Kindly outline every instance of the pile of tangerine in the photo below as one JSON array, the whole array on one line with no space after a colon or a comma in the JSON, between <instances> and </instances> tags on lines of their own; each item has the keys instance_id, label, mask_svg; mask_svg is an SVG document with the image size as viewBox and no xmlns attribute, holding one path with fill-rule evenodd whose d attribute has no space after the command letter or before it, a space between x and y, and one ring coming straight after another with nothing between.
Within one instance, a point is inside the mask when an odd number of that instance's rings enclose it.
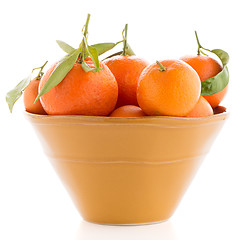
<instances>
[{"instance_id":1,"label":"pile of tangerine","mask_svg":"<svg viewBox=\"0 0 240 240\"><path fill-rule=\"evenodd\" d=\"M203 54L203 49L198 40L198 54L194 56L186 56L179 59L163 60L150 64L143 59L134 55L127 41L127 24L125 27L125 35L123 41L123 50L101 61L97 60L100 53L97 45L88 46L86 39L89 16L84 31L84 36L77 53L71 47L66 44L64 48L70 48L69 53L65 59L53 64L43 75L42 70L44 66L40 67L40 71L37 77L29 82L23 89L17 90L24 92L24 104L27 112L38 114L61 115L81 115L94 116L127 117L162 116L191 117L205 117L227 110L223 107L219 106L227 92L228 82L224 77L217 79L216 76L223 71L223 66L215 59ZM223 87L217 89L216 93L202 96L201 93L202 83L213 79L214 82L219 81L218 85ZM62 68L66 73L61 72L60 68L61 64L68 64L74 53L76 58L73 63L70 69ZM16 100L12 96L12 91L8 92L7 99L8 103L13 105ZM53 84L54 78L60 79L57 83ZM45 85L45 92L41 94L40 93ZM226 81L221 86L221 81Z\"/></svg>"}]
</instances>

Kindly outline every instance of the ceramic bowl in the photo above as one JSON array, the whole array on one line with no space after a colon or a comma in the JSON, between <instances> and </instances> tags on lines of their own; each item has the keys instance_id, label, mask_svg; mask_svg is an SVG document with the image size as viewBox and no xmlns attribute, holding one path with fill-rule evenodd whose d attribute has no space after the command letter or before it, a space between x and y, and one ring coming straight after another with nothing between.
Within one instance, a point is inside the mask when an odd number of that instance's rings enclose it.
<instances>
[{"instance_id":1,"label":"ceramic bowl","mask_svg":"<svg viewBox=\"0 0 240 240\"><path fill-rule=\"evenodd\" d=\"M164 221L171 217L192 180L202 161L210 149L214 140L228 117L228 113L222 113L210 117L196 118L156 117L122 118L75 116L56 116L31 114L26 112L26 116L33 126L39 137L45 152L70 195L81 215L87 221L104 224L144 224Z\"/></svg>"}]
</instances>

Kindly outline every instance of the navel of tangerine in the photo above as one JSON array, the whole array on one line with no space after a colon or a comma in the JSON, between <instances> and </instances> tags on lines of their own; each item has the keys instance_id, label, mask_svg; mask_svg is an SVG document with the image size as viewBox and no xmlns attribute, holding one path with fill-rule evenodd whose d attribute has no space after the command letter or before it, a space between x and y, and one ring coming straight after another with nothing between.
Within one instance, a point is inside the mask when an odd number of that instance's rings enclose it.
<instances>
[{"instance_id":1,"label":"navel of tangerine","mask_svg":"<svg viewBox=\"0 0 240 240\"><path fill-rule=\"evenodd\" d=\"M180 116L186 116L194 107L198 101L200 95L201 87L201 83L198 75L194 69L190 66L184 62L180 60L165 60L160 62L152 64L145 68L139 77L139 81L137 91L137 98L139 105L147 115L157 115Z\"/></svg>"}]
</instances>

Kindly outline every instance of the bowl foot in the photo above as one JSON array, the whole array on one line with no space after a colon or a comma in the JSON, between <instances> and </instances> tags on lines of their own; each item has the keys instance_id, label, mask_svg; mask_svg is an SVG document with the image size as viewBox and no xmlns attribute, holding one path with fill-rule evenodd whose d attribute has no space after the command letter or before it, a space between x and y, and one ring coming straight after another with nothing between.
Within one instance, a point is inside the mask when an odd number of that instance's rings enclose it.
<instances>
[{"instance_id":1,"label":"bowl foot","mask_svg":"<svg viewBox=\"0 0 240 240\"><path fill-rule=\"evenodd\" d=\"M158 224L168 221L168 219L163 220L159 221L151 222L135 223L129 223L125 224L121 223L106 223L96 222L84 219L87 222L100 225L116 226L138 226L149 225Z\"/></svg>"}]
</instances>

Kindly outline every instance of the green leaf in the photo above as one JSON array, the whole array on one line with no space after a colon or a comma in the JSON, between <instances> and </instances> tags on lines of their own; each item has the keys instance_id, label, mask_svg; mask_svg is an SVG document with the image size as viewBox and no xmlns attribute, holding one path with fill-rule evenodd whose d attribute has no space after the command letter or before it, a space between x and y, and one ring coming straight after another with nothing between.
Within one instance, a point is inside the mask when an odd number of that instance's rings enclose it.
<instances>
[{"instance_id":1,"label":"green leaf","mask_svg":"<svg viewBox=\"0 0 240 240\"><path fill-rule=\"evenodd\" d=\"M90 47L92 47L96 49L98 54L98 56L99 56L108 51L112 49L117 45L122 42L124 41L120 41L116 43L102 43L90 45ZM84 59L86 59L89 55L88 53L85 53Z\"/></svg>"},{"instance_id":2,"label":"green leaf","mask_svg":"<svg viewBox=\"0 0 240 240\"><path fill-rule=\"evenodd\" d=\"M126 55L131 56L135 55L135 54L129 44L127 43L126 51Z\"/></svg>"},{"instance_id":3,"label":"green leaf","mask_svg":"<svg viewBox=\"0 0 240 240\"><path fill-rule=\"evenodd\" d=\"M225 66L222 71L215 76L206 80L202 82L201 83L201 95L203 96L207 95L211 95L217 93L221 91L228 85L229 79L229 74L227 66Z\"/></svg>"},{"instance_id":4,"label":"green leaf","mask_svg":"<svg viewBox=\"0 0 240 240\"><path fill-rule=\"evenodd\" d=\"M89 67L85 61L83 60L81 64L82 67L85 72L91 72L89 71L94 72L98 72L98 71L103 69L104 68L100 68L96 69L98 68L93 68Z\"/></svg>"},{"instance_id":5,"label":"green leaf","mask_svg":"<svg viewBox=\"0 0 240 240\"><path fill-rule=\"evenodd\" d=\"M86 39L84 35L83 38L84 43L86 51L86 52L91 58L93 62L97 72L98 71L100 70L99 68L99 64L98 53L96 49L94 47L88 46L87 40Z\"/></svg>"},{"instance_id":6,"label":"green leaf","mask_svg":"<svg viewBox=\"0 0 240 240\"><path fill-rule=\"evenodd\" d=\"M24 79L13 89L7 93L6 97L6 101L9 107L10 112L12 112L13 107L15 103L21 96L26 88L29 84L31 80L31 74L30 75Z\"/></svg>"},{"instance_id":7,"label":"green leaf","mask_svg":"<svg viewBox=\"0 0 240 240\"><path fill-rule=\"evenodd\" d=\"M89 71L93 72L96 72L96 68L92 68L88 66L84 60L83 60L81 65L84 71L87 72L91 72Z\"/></svg>"},{"instance_id":8,"label":"green leaf","mask_svg":"<svg viewBox=\"0 0 240 240\"><path fill-rule=\"evenodd\" d=\"M216 49L210 50L203 48L203 49L208 51L214 54L220 59L223 66L223 67L222 71L217 74L217 75L202 82L201 83L201 95L203 96L208 95L212 95L221 91L228 85L229 81L229 72L227 66L228 60L229 62L229 57L228 53L220 49Z\"/></svg>"},{"instance_id":9,"label":"green leaf","mask_svg":"<svg viewBox=\"0 0 240 240\"><path fill-rule=\"evenodd\" d=\"M94 44L89 46L95 48L97 50L98 56L99 56L115 47L118 43L101 43L97 44Z\"/></svg>"},{"instance_id":10,"label":"green leaf","mask_svg":"<svg viewBox=\"0 0 240 240\"><path fill-rule=\"evenodd\" d=\"M52 73L49 78L44 85L40 91L35 101L36 102L42 95L46 93L61 82L68 73L72 68L78 57L80 52L79 49L76 49L70 53L60 60L55 69Z\"/></svg>"},{"instance_id":11,"label":"green leaf","mask_svg":"<svg viewBox=\"0 0 240 240\"><path fill-rule=\"evenodd\" d=\"M62 50L69 54L70 53L74 51L75 49L66 43L60 40L56 40L57 43Z\"/></svg>"},{"instance_id":12,"label":"green leaf","mask_svg":"<svg viewBox=\"0 0 240 240\"><path fill-rule=\"evenodd\" d=\"M229 61L229 57L228 53L223 50L219 49L214 49L209 52L211 52L218 56L221 61L223 65L223 66L227 65L228 61Z\"/></svg>"},{"instance_id":13,"label":"green leaf","mask_svg":"<svg viewBox=\"0 0 240 240\"><path fill-rule=\"evenodd\" d=\"M94 47L88 46L88 51L91 58L93 62L95 67L96 67L97 70L99 70L99 64L98 53L96 49Z\"/></svg>"},{"instance_id":14,"label":"green leaf","mask_svg":"<svg viewBox=\"0 0 240 240\"><path fill-rule=\"evenodd\" d=\"M207 56L209 56L202 51L203 50L204 50L214 54L219 58L221 62L223 67L222 71L217 74L217 75L202 82L201 83L201 95L205 96L206 95L212 95L221 91L228 85L229 79L229 74L227 66L228 60L229 62L229 57L228 53L223 50L219 49L216 49L210 50L206 48L202 47L202 46L199 41L198 36L196 31L195 30L195 34L198 46L198 55L201 53Z\"/></svg>"}]
</instances>

